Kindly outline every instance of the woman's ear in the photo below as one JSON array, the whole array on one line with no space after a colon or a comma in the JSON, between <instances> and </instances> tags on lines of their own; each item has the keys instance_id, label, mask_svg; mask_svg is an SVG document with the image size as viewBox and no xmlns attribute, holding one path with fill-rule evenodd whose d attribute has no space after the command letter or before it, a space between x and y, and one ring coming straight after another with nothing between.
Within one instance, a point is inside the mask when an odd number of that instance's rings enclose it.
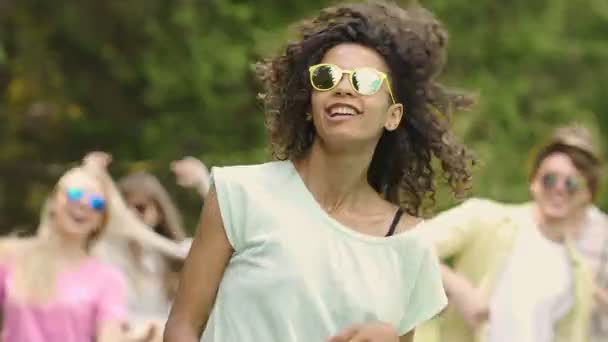
<instances>
[{"instance_id":1,"label":"woman's ear","mask_svg":"<svg viewBox=\"0 0 608 342\"><path fill-rule=\"evenodd\" d=\"M404 109L403 105L399 103L395 103L390 106L387 111L388 112L387 119L384 126L386 130L390 131L394 131L399 126L404 114Z\"/></svg>"}]
</instances>

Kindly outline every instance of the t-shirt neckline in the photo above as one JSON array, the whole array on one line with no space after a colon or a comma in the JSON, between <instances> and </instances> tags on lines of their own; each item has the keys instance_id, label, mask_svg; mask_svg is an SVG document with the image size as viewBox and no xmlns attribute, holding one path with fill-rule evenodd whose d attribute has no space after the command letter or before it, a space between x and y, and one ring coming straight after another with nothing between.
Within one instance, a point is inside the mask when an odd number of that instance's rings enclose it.
<instances>
[{"instance_id":1,"label":"t-shirt neckline","mask_svg":"<svg viewBox=\"0 0 608 342\"><path fill-rule=\"evenodd\" d=\"M334 218L322 208L308 188L292 161L288 160L283 163L285 163L289 172L293 173L294 183L294 189L296 193L301 194L302 200L309 209L325 221L329 223L333 230L350 238L370 243L391 243L394 241L399 241L413 235L415 231L422 222L420 222L406 231L395 234L387 237L371 235L359 232L352 228L345 225Z\"/></svg>"}]
</instances>

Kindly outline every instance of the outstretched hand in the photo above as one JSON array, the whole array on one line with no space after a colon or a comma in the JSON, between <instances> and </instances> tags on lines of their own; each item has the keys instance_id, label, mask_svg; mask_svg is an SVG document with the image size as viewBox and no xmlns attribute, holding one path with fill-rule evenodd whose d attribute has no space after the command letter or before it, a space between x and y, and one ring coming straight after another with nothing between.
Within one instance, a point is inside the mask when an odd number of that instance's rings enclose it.
<instances>
[{"instance_id":1,"label":"outstretched hand","mask_svg":"<svg viewBox=\"0 0 608 342\"><path fill-rule=\"evenodd\" d=\"M162 341L162 331L161 327L157 324L153 322L148 322L138 326L134 329L130 329L126 334L123 339L124 342L158 342Z\"/></svg>"},{"instance_id":2,"label":"outstretched hand","mask_svg":"<svg viewBox=\"0 0 608 342\"><path fill-rule=\"evenodd\" d=\"M96 169L101 170L105 170L109 165L112 161L112 157L109 153L101 151L94 151L88 153L83 159L83 166L89 166Z\"/></svg>"},{"instance_id":3,"label":"outstretched hand","mask_svg":"<svg viewBox=\"0 0 608 342\"><path fill-rule=\"evenodd\" d=\"M196 188L203 197L205 196L209 189L210 181L209 171L206 165L198 159L193 157L186 157L182 159L171 162L171 169L174 173L176 177L176 181L178 185L188 188Z\"/></svg>"}]
</instances>

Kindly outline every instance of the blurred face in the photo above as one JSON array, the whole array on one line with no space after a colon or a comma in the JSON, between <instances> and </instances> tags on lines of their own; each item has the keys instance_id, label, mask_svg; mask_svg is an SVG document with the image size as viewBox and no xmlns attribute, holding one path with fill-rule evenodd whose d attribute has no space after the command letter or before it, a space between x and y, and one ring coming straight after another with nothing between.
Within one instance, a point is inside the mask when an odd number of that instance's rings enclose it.
<instances>
[{"instance_id":1,"label":"blurred face","mask_svg":"<svg viewBox=\"0 0 608 342\"><path fill-rule=\"evenodd\" d=\"M105 213L105 199L103 188L98 180L94 177L81 170L76 169L68 172L59 180L56 192L53 199L52 208L54 215L54 226L57 233L66 238L80 240L84 243L90 236L95 231L101 227Z\"/></svg>"},{"instance_id":2,"label":"blurred face","mask_svg":"<svg viewBox=\"0 0 608 342\"><path fill-rule=\"evenodd\" d=\"M153 201L143 194L134 193L127 196L126 200L127 204L133 211L142 221L147 226L151 228L156 227L160 222L160 213L156 205Z\"/></svg>"},{"instance_id":3,"label":"blurred face","mask_svg":"<svg viewBox=\"0 0 608 342\"><path fill-rule=\"evenodd\" d=\"M591 193L586 184L585 179L575 166L569 156L564 153L558 152L549 155L542 161L530 187L533 198L541 213L546 219L554 221L569 218L575 215L579 215L590 205L592 198Z\"/></svg>"},{"instance_id":4,"label":"blurred face","mask_svg":"<svg viewBox=\"0 0 608 342\"><path fill-rule=\"evenodd\" d=\"M387 80L383 80L380 89L372 95L362 95L355 91L349 79L349 75L344 73L338 83L333 89L325 91L313 90L311 98L311 113L317 134L325 143L333 144L377 142L384 130L395 130L402 117L403 109L402 104L393 104L388 89ZM370 68L388 74L389 70L381 55L372 49L357 44L350 43L337 45L326 52L321 63L335 65L345 71L363 68ZM369 75L373 75L373 70L370 71Z\"/></svg>"}]
</instances>

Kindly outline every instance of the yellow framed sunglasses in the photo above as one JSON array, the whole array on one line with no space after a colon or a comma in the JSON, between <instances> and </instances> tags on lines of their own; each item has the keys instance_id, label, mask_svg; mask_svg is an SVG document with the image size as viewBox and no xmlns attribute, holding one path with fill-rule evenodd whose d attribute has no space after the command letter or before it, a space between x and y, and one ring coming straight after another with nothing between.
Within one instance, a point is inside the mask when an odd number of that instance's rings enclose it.
<instances>
[{"instance_id":1,"label":"yellow framed sunglasses","mask_svg":"<svg viewBox=\"0 0 608 342\"><path fill-rule=\"evenodd\" d=\"M313 88L318 91L328 91L336 87L341 80L344 74L348 74L350 83L353 89L360 95L372 95L376 93L381 89L382 83L386 80L387 87L393 104L396 103L387 74L370 67L362 67L351 70L345 70L333 64L317 64L309 68L310 81Z\"/></svg>"}]
</instances>

